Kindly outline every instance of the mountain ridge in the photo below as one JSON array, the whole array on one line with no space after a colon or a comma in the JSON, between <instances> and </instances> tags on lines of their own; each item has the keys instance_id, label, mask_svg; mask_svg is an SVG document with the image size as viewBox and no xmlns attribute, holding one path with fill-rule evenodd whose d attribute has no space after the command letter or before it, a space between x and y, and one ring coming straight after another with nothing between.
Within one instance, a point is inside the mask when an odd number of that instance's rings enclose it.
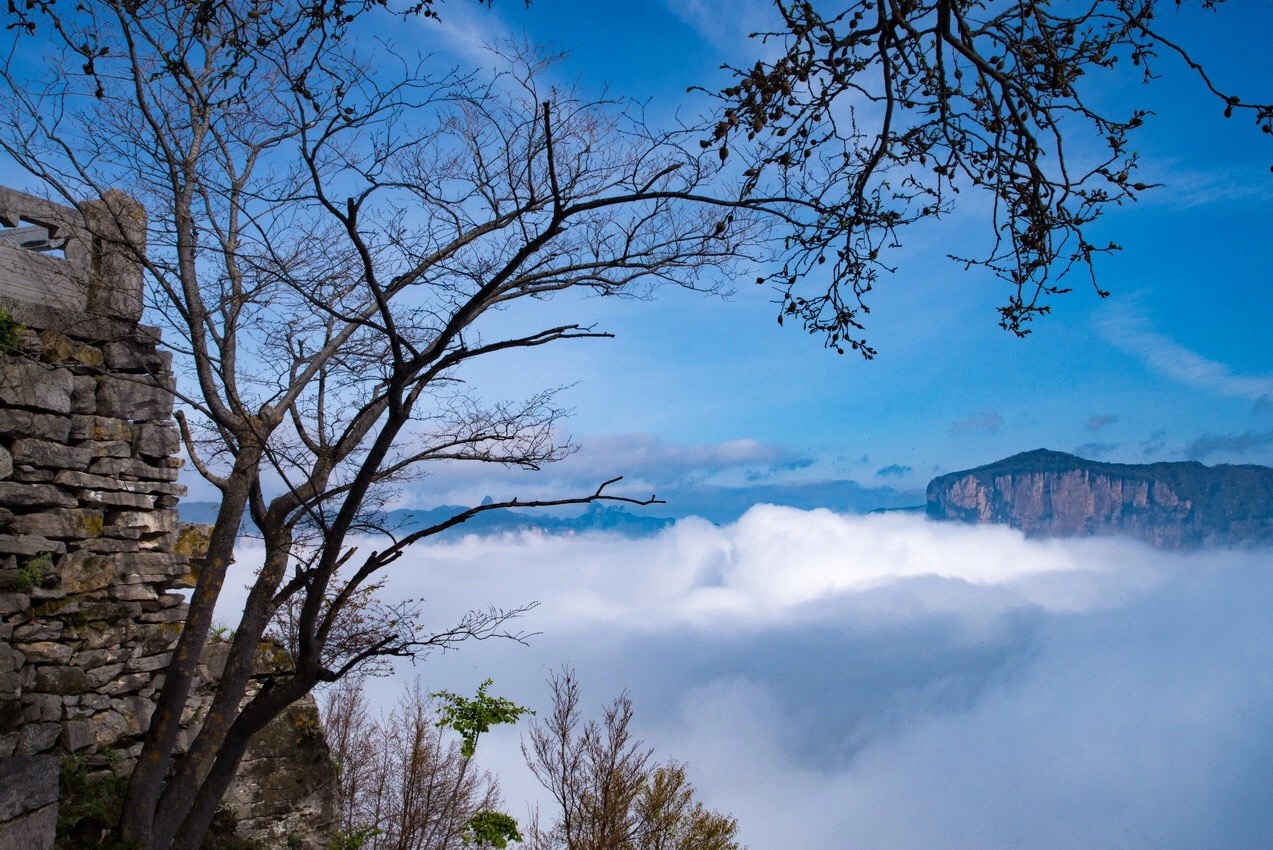
<instances>
[{"instance_id":1,"label":"mountain ridge","mask_svg":"<svg viewBox=\"0 0 1273 850\"><path fill-rule=\"evenodd\" d=\"M926 491L927 515L936 519L1010 525L1036 537L1066 537L1124 533L1163 549L1192 549L1211 544L1247 544L1273 540L1273 468L1255 465L1206 465L1193 461L1123 464L1089 460L1067 453L1040 448L967 470L953 472L932 479Z\"/></svg>"}]
</instances>

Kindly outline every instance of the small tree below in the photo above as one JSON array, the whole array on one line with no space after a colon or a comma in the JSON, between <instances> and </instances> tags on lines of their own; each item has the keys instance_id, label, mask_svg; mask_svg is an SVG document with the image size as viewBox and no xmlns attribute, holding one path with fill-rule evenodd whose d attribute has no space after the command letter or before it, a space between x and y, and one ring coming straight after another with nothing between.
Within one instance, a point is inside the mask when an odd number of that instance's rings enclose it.
<instances>
[{"instance_id":1,"label":"small tree below","mask_svg":"<svg viewBox=\"0 0 1273 850\"><path fill-rule=\"evenodd\" d=\"M531 770L556 802L555 818L545 827L535 816L529 829L528 846L536 850L741 850L736 838L738 826L736 819L707 809L696 798L684 766L674 762L659 764L653 761L653 750L632 738L629 727L633 715L632 702L625 693L605 707L601 722L581 720L578 682L571 670L550 677L554 707L548 719L534 724L522 749Z\"/></svg>"}]
</instances>

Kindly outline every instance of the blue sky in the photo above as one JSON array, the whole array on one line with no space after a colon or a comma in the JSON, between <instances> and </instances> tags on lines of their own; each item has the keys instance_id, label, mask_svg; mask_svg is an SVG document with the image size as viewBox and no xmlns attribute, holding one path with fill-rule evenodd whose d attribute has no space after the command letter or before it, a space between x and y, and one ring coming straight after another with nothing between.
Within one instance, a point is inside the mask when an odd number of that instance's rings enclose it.
<instances>
[{"instance_id":1,"label":"blue sky","mask_svg":"<svg viewBox=\"0 0 1273 850\"><path fill-rule=\"evenodd\" d=\"M880 354L874 362L833 355L795 329L777 327L770 294L745 284L729 299L663 289L650 301L592 299L544 306L544 313L599 325L618 334L613 341L586 342L489 362L469 375L486 393L518 396L544 386L569 386L562 399L575 410L569 426L585 454L558 470L515 481L543 491L576 480L575 469L605 475L641 472L638 482L666 489L688 480L732 483L850 478L865 485L920 489L934 473L977 465L1018 451L1046 447L1121 462L1194 459L1209 463L1269 463L1273 461L1273 350L1267 339L1273 292L1269 286L1273 145L1247 121L1229 121L1179 65L1163 60L1164 79L1146 88L1121 72L1101 78L1096 96L1118 110L1140 105L1155 112L1137 138L1144 181L1166 185L1108 216L1098 233L1126 249L1100 262L1101 284L1114 294L1101 301L1081 279L1024 341L996 327L1002 289L989 277L963 271L943 257L985 237L976 209L908 235L898 271L877 288L868 330ZM557 45L569 54L557 73L594 91L647 101L651 116L703 108L685 87L723 81L719 65L755 56L747 32L762 27L770 8L764 0L670 3L661 0L580 6L561 0L538 0L530 7L499 1L492 9L449 3L442 24L422 23L419 44L462 62L486 61L482 43L512 37ZM1273 57L1265 50L1235 48L1236 32L1269 32L1273 4L1229 4L1218 14L1169 11L1163 29L1184 35L1219 83L1254 99L1260 83L1273 77ZM426 506L500 487L493 479L459 479L458 471L434 478L405 500ZM625 452L643 448L645 469L624 468ZM651 444L669 458L661 471ZM735 463L719 462L732 445Z\"/></svg>"},{"instance_id":2,"label":"blue sky","mask_svg":"<svg viewBox=\"0 0 1273 850\"><path fill-rule=\"evenodd\" d=\"M408 676L420 676L426 688L470 692L490 676L497 692L544 711L548 671L575 666L592 707L628 689L637 708L636 732L664 758L684 760L705 803L735 813L750 850L969 847L1269 847L1273 842L1267 799L1273 793L1268 549L1167 555L1130 540L1029 541L1010 529L935 523L911 515L856 516L762 505L718 526L690 517L653 537L629 541L603 535L471 537L412 549L387 577L386 594L427 599L430 622L444 627L471 607L541 604L520 622L537 635L527 646L490 641L409 666L369 687L386 708ZM997 329L995 283L960 271L942 258L981 236L974 215L909 236L901 271L880 286L869 329L881 355L871 363L827 353L816 341L777 326L767 295L744 285L730 300L666 290L650 301L582 300L536 305L543 315L599 325L618 337L493 359L466 375L485 395L515 397L562 385L580 452L554 468L502 478L444 470L402 494L404 503L474 502L486 494L549 495L625 473L638 489L701 494L709 486L765 486L772 499L809 507L798 482L840 478L912 492L935 474L1043 446L1117 461L1273 462L1273 348L1267 341L1271 146L1249 126L1227 124L1190 81L1144 90L1110 76L1099 96L1157 110L1141 139L1146 181L1169 184L1109 218L1103 232L1127 248L1100 266L1107 302L1079 286L1025 341ZM760 0L680 3L678 14L659 1L596 5L538 0L530 10L506 1L489 10L451 2L443 25L425 24L410 36L463 62L482 57L481 42L524 33L573 51L559 74L651 102L658 115L688 108L685 85L711 82L714 67L747 49L745 34L768 5ZM1181 19L1221 82L1273 79L1268 51L1234 50L1238 33L1269 33L1270 3L1242 3L1211 19ZM521 765L518 728L484 737L478 759L500 777L510 812L521 818L543 794ZM218 609L231 621L260 552L246 540Z\"/></svg>"}]
</instances>

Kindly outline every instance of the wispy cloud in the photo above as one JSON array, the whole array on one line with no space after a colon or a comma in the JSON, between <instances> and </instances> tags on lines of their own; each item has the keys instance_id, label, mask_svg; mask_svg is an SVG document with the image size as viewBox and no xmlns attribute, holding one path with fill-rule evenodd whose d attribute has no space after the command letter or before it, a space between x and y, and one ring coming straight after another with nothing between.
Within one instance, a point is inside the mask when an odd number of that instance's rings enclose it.
<instances>
[{"instance_id":1,"label":"wispy cloud","mask_svg":"<svg viewBox=\"0 0 1273 850\"><path fill-rule=\"evenodd\" d=\"M749 438L739 438L710 443L680 443L645 433L587 436L576 440L578 451L537 471L507 470L489 465L479 468L463 463L439 464L421 481L411 483L399 506L427 508L443 504L475 505L486 496L530 498L560 498L564 494L591 493L599 483L621 475L624 479L609 492L645 497L656 491L662 497L669 490L713 482L731 484L777 482L814 465L815 459L785 446Z\"/></svg>"},{"instance_id":2,"label":"wispy cloud","mask_svg":"<svg viewBox=\"0 0 1273 850\"><path fill-rule=\"evenodd\" d=\"M1183 161L1166 162L1160 161L1154 165L1153 174L1145 176L1162 185L1143 194L1138 202L1142 205L1186 210L1213 204L1234 204L1242 202L1256 202L1273 200L1273 186L1267 178L1267 164L1258 162L1228 165L1218 165L1203 169Z\"/></svg>"},{"instance_id":3,"label":"wispy cloud","mask_svg":"<svg viewBox=\"0 0 1273 850\"><path fill-rule=\"evenodd\" d=\"M500 15L497 9L474 3L448 3L441 11L438 19L417 18L414 24L428 49L439 49L457 59L481 67L489 66L496 58L491 49L517 40L517 36Z\"/></svg>"},{"instance_id":4,"label":"wispy cloud","mask_svg":"<svg viewBox=\"0 0 1273 850\"><path fill-rule=\"evenodd\" d=\"M1117 417L1111 414L1096 414L1090 417L1087 423L1087 429L1095 433L1112 424L1117 422Z\"/></svg>"},{"instance_id":5,"label":"wispy cloud","mask_svg":"<svg viewBox=\"0 0 1273 850\"><path fill-rule=\"evenodd\" d=\"M1250 431L1240 434L1221 435L1217 434L1204 434L1193 440L1185 449L1186 458L1201 460L1217 454L1243 454L1273 445L1273 429L1263 431Z\"/></svg>"},{"instance_id":6,"label":"wispy cloud","mask_svg":"<svg viewBox=\"0 0 1273 850\"><path fill-rule=\"evenodd\" d=\"M750 33L772 29L778 22L771 0L666 0L667 9L697 32L701 38L729 58L746 55L753 61L757 56L776 53L776 46L765 47L758 39L749 39Z\"/></svg>"},{"instance_id":7,"label":"wispy cloud","mask_svg":"<svg viewBox=\"0 0 1273 850\"><path fill-rule=\"evenodd\" d=\"M1113 443L1108 443L1088 442L1076 446L1073 450L1073 454L1086 458L1093 459L1098 459L1107 456L1117 450L1121 444Z\"/></svg>"},{"instance_id":8,"label":"wispy cloud","mask_svg":"<svg viewBox=\"0 0 1273 850\"><path fill-rule=\"evenodd\" d=\"M1166 445L1166 432L1159 430L1151 433L1149 437L1140 443L1140 448L1143 455L1149 457L1160 454L1164 449Z\"/></svg>"},{"instance_id":9,"label":"wispy cloud","mask_svg":"<svg viewBox=\"0 0 1273 850\"><path fill-rule=\"evenodd\" d=\"M949 429L950 434L956 436L978 432L996 434L1006 422L998 412L988 411L966 417L953 423Z\"/></svg>"},{"instance_id":10,"label":"wispy cloud","mask_svg":"<svg viewBox=\"0 0 1273 850\"><path fill-rule=\"evenodd\" d=\"M1256 402L1273 394L1273 376L1246 376L1235 374L1230 366L1197 353L1154 329L1147 319L1130 307L1112 309L1094 324L1098 332L1113 346L1139 359L1151 372L1186 385L1229 397L1244 398Z\"/></svg>"},{"instance_id":11,"label":"wispy cloud","mask_svg":"<svg viewBox=\"0 0 1273 850\"><path fill-rule=\"evenodd\" d=\"M904 477L910 474L913 470L912 466L899 464L891 464L881 468L877 471L876 475L880 477Z\"/></svg>"}]
</instances>

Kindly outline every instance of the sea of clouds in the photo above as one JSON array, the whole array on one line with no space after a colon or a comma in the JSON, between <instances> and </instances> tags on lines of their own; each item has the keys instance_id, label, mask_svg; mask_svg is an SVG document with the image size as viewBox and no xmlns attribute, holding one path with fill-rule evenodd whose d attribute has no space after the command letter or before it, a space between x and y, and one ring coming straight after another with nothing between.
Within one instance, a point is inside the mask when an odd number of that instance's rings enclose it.
<instances>
[{"instance_id":1,"label":"sea of clouds","mask_svg":"<svg viewBox=\"0 0 1273 850\"><path fill-rule=\"evenodd\" d=\"M549 671L574 667L593 708L626 690L635 702L637 731L661 758L683 761L707 805L736 814L750 850L872 848L1273 847L1273 553L1269 549L1167 554L1127 540L1032 541L1007 528L935 523L914 515L850 516L761 505L721 528L691 517L652 538L508 536L417 547L394 566L387 593L426 598L440 628L473 607L541 604L521 619L521 628L540 633L525 645L493 640L401 667L400 675L371 685L378 702L389 705L407 677L420 676L426 688L471 691L489 676L497 693L543 710ZM510 810L518 815L541 794L521 763L517 730L498 730L483 739L478 759L500 775ZM237 568L248 572L260 556L245 544ZM243 595L230 592L221 609L233 613Z\"/></svg>"}]
</instances>

